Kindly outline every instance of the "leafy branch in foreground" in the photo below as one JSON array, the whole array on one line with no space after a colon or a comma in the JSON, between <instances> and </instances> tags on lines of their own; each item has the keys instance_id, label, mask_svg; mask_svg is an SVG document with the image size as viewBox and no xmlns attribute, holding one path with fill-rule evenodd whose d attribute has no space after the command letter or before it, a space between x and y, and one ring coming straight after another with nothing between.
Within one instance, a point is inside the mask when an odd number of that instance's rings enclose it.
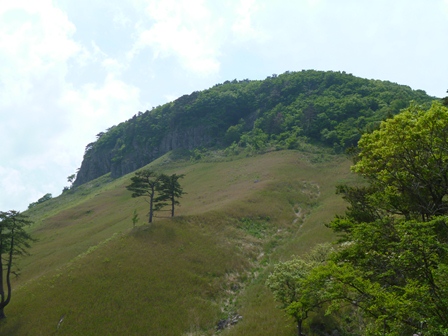
<instances>
[{"instance_id":1,"label":"leafy branch in foreground","mask_svg":"<svg viewBox=\"0 0 448 336\"><path fill-rule=\"evenodd\" d=\"M365 178L369 187L340 187L339 191L350 204L345 216L335 218L328 226L338 233L343 247L333 257L335 263L332 281L338 283L340 291L347 293L346 300L356 303L370 320L363 334L372 334L380 332L391 334L401 334L424 333L428 335L444 335L448 329L448 294L444 284L448 278L448 204L446 198L448 194L448 109L436 101L428 111L414 104L398 115L382 123L379 129L363 135L359 143L359 152L352 170ZM347 276L348 269L355 277Z\"/></svg>"},{"instance_id":2,"label":"leafy branch in foreground","mask_svg":"<svg viewBox=\"0 0 448 336\"><path fill-rule=\"evenodd\" d=\"M362 176L366 183L359 187L340 186L337 190L350 205L344 216L338 216L327 226L340 235L339 246L330 256L330 261L317 266L297 262L290 273L297 275L292 287L286 277L281 280L288 288L299 288L299 295L291 298L283 308L300 307L302 315L297 315L296 320L303 319L314 306L313 302L328 300L327 313L336 312L350 303L353 311L361 311L356 334L364 335L448 335L448 292L446 285L448 278L448 108L436 101L428 111L414 104L398 115L383 122L377 130L364 134L359 142L359 150L352 170ZM316 301L306 301L309 296Z\"/></svg>"}]
</instances>

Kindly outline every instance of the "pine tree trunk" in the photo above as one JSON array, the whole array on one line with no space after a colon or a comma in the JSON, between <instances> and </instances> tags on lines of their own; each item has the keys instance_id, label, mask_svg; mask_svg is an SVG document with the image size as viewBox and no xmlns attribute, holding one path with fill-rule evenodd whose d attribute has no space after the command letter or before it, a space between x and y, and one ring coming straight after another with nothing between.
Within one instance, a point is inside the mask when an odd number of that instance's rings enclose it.
<instances>
[{"instance_id":1,"label":"pine tree trunk","mask_svg":"<svg viewBox=\"0 0 448 336\"><path fill-rule=\"evenodd\" d=\"M4 315L5 299L4 279L3 260L0 254L0 320L6 318L5 313ZM2 241L0 241L0 251L2 247L3 246Z\"/></svg>"},{"instance_id":2,"label":"pine tree trunk","mask_svg":"<svg viewBox=\"0 0 448 336\"><path fill-rule=\"evenodd\" d=\"M155 191L155 187L152 187L150 198L150 207L149 214L148 223L152 223L153 215L153 204Z\"/></svg>"},{"instance_id":3,"label":"pine tree trunk","mask_svg":"<svg viewBox=\"0 0 448 336\"><path fill-rule=\"evenodd\" d=\"M297 321L297 334L298 336L302 336L303 335L302 332L302 320L298 320L300 321Z\"/></svg>"},{"instance_id":4,"label":"pine tree trunk","mask_svg":"<svg viewBox=\"0 0 448 336\"><path fill-rule=\"evenodd\" d=\"M152 200L151 198L150 205L148 220L148 223L152 223L153 211Z\"/></svg>"}]
</instances>

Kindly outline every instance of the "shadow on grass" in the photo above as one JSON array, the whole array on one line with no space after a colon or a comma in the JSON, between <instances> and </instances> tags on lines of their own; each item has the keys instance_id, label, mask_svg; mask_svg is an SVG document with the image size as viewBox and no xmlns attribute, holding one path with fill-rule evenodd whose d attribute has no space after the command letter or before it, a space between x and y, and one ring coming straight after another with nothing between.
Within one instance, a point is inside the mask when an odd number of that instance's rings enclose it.
<instances>
[{"instance_id":1,"label":"shadow on grass","mask_svg":"<svg viewBox=\"0 0 448 336\"><path fill-rule=\"evenodd\" d=\"M0 335L19 335L19 334L22 324L20 321L15 320L11 320L7 318L5 319L0 320Z\"/></svg>"}]
</instances>

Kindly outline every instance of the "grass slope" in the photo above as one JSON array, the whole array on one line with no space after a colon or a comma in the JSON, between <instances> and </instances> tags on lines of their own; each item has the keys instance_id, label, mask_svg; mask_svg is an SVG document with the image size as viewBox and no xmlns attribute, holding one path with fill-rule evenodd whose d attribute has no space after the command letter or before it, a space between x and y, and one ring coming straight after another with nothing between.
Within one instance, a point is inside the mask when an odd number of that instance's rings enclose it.
<instances>
[{"instance_id":1,"label":"grass slope","mask_svg":"<svg viewBox=\"0 0 448 336\"><path fill-rule=\"evenodd\" d=\"M187 174L181 182L186 193L174 219L159 218L151 225L145 224L147 205L143 199L133 199L125 187L130 181L130 175L111 181L105 176L80 187L74 192L65 194L35 207L28 213L35 221L31 231L39 240L31 249L31 255L20 261L22 275L15 281L12 302L6 309L7 319L0 326L0 335L209 335L215 333L218 321L236 313L244 317L238 324L222 332L223 335L289 335L294 333L294 326L276 306L263 284L274 263L304 252L317 243L330 240L332 234L322 225L345 207L342 200L334 194L336 184L354 179L349 173L349 161L343 157L301 153L296 151L279 151L258 156L218 162L171 162L168 157L157 160L151 167L166 173ZM140 216L139 226L133 229L131 219L135 208Z\"/></svg>"}]
</instances>

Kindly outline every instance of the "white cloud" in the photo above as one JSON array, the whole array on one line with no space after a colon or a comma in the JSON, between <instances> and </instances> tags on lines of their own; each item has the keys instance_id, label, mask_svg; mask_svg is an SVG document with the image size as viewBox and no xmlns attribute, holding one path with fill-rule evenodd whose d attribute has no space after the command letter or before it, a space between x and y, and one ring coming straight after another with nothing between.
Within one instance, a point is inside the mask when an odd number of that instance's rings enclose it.
<instances>
[{"instance_id":1,"label":"white cloud","mask_svg":"<svg viewBox=\"0 0 448 336\"><path fill-rule=\"evenodd\" d=\"M178 98L180 97L177 95L171 94L167 94L165 95L164 96L164 97L166 101L167 102L171 102L177 99Z\"/></svg>"},{"instance_id":2,"label":"white cloud","mask_svg":"<svg viewBox=\"0 0 448 336\"><path fill-rule=\"evenodd\" d=\"M132 116L141 108L139 101L139 89L119 79L120 74L125 70L125 66L102 51L93 40L85 41L85 46L73 39L77 29L64 12L53 6L52 1L23 1L3 2L0 8L0 140L2 144L0 154L8 165L0 167L0 209L7 208L25 209L28 204L49 191L54 194L59 193L66 182L66 177L80 165L85 144L95 139L95 134ZM86 69L95 69L96 78L86 77L80 82L89 83L80 86L69 81Z\"/></svg>"},{"instance_id":3,"label":"white cloud","mask_svg":"<svg viewBox=\"0 0 448 336\"><path fill-rule=\"evenodd\" d=\"M39 194L39 186L42 182L36 173L48 170L46 164L55 165L45 153L52 145L52 140L59 131L63 131L63 116L61 111L54 108L55 101L60 92L67 73L67 61L83 48L71 39L75 31L75 27L69 21L65 13L53 6L51 1L2 1L0 8L0 139L2 145L0 152L6 165L0 168L0 208L25 209L31 195Z\"/></svg>"},{"instance_id":4,"label":"white cloud","mask_svg":"<svg viewBox=\"0 0 448 336\"><path fill-rule=\"evenodd\" d=\"M5 197L15 200L19 198L26 190L26 188L21 178L21 174L19 170L7 167L0 166L0 189ZM5 209L1 209L1 211L7 211L12 209L6 208Z\"/></svg>"},{"instance_id":5,"label":"white cloud","mask_svg":"<svg viewBox=\"0 0 448 336\"><path fill-rule=\"evenodd\" d=\"M108 57L106 57L100 64L104 67L108 74L112 74L115 76L120 75L127 67L127 65L121 62L116 59Z\"/></svg>"},{"instance_id":6,"label":"white cloud","mask_svg":"<svg viewBox=\"0 0 448 336\"><path fill-rule=\"evenodd\" d=\"M220 68L220 63L218 58L220 54L219 47L220 43L216 38L216 32L222 24L222 20L214 18L202 0L165 0L151 2L146 8L146 14L152 24L149 29L142 22L138 27L139 31L138 38L130 55L132 56L139 52L146 47L150 47L152 51L154 59L165 58L173 56L177 58L183 68L196 73L204 75L214 74L218 72Z\"/></svg>"},{"instance_id":7,"label":"white cloud","mask_svg":"<svg viewBox=\"0 0 448 336\"><path fill-rule=\"evenodd\" d=\"M442 7L443 5L444 10L446 15L448 16L448 0L443 0Z\"/></svg>"},{"instance_id":8,"label":"white cloud","mask_svg":"<svg viewBox=\"0 0 448 336\"><path fill-rule=\"evenodd\" d=\"M129 118L141 108L140 99L140 90L132 85L129 85L109 74L101 85L93 83L87 84L80 89L72 88L65 91L58 102L60 107L67 110L69 123L70 123L72 130L84 134L85 140L91 139L97 133L104 130L109 127L118 120L123 121Z\"/></svg>"},{"instance_id":9,"label":"white cloud","mask_svg":"<svg viewBox=\"0 0 448 336\"><path fill-rule=\"evenodd\" d=\"M65 14L52 6L50 1L39 2L39 7L36 2L27 2L19 1L14 3L6 2L6 6L0 8L0 85L2 89L0 93L0 105L9 106L20 100L30 99L31 92L34 82L47 77L50 73L59 75L60 79L65 75L65 61L81 50L80 46L67 37L73 34L75 30L74 26L69 22Z\"/></svg>"},{"instance_id":10,"label":"white cloud","mask_svg":"<svg viewBox=\"0 0 448 336\"><path fill-rule=\"evenodd\" d=\"M236 15L232 27L232 31L234 35L234 39L239 41L246 42L250 40L255 41L262 42L267 39L267 35L260 26L254 26L253 18L262 7L256 0L242 0L235 8Z\"/></svg>"},{"instance_id":11,"label":"white cloud","mask_svg":"<svg viewBox=\"0 0 448 336\"><path fill-rule=\"evenodd\" d=\"M123 27L131 26L132 22L132 20L120 9L120 5L116 5L112 7L113 15L113 17L112 21L117 25Z\"/></svg>"}]
</instances>

